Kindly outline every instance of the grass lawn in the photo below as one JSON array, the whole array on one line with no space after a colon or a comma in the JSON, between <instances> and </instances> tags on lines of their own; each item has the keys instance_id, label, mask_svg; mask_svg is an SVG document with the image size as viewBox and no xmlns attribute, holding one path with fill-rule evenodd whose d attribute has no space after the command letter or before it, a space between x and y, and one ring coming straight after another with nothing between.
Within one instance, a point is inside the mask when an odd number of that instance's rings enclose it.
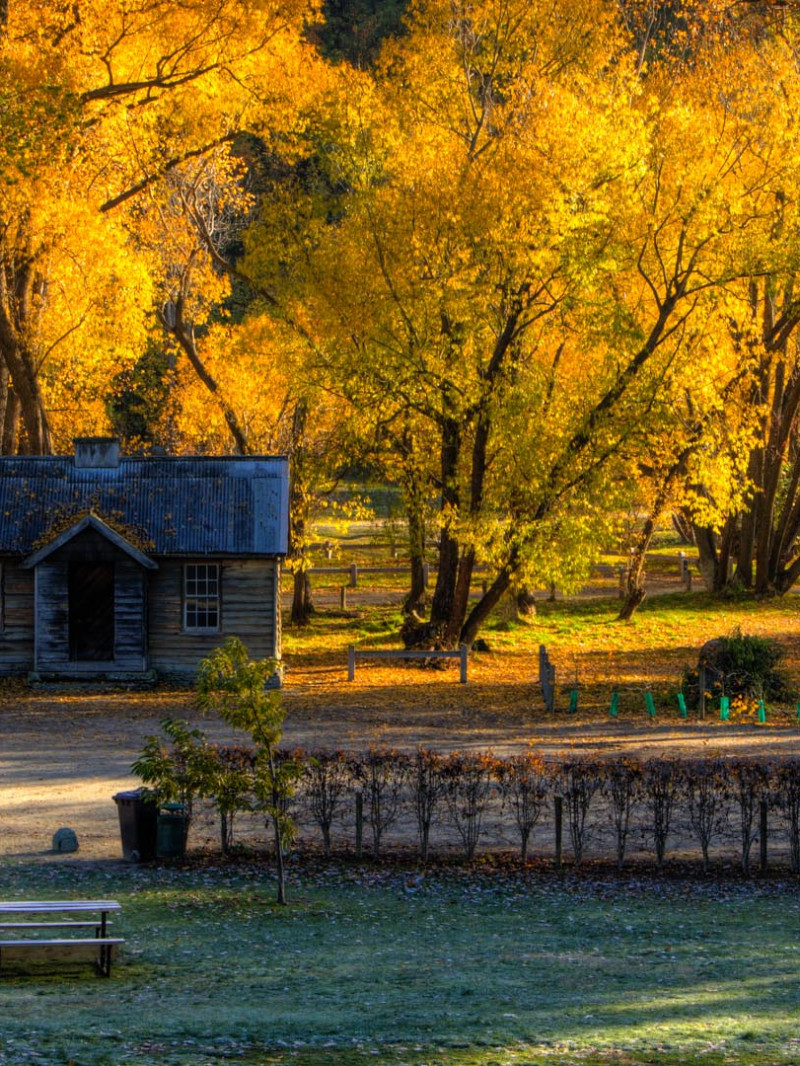
<instances>
[{"instance_id":1,"label":"grass lawn","mask_svg":"<svg viewBox=\"0 0 800 1066\"><path fill-rule=\"evenodd\" d=\"M7 898L78 896L119 898L124 909L116 930L127 938L123 957L107 982L86 968L46 975L4 976L1 985L0 1064L199 1064L231 1062L330 1066L369 1063L456 1066L500 1064L636 1063L766 1066L800 1059L800 944L800 902L796 882L660 881L632 874L623 880L530 871L523 876L455 868L430 874L419 884L407 884L401 871L335 866L294 870L290 907L276 907L269 872L255 866L145 869L136 867L8 862L0 868L0 896Z\"/></svg>"}]
</instances>

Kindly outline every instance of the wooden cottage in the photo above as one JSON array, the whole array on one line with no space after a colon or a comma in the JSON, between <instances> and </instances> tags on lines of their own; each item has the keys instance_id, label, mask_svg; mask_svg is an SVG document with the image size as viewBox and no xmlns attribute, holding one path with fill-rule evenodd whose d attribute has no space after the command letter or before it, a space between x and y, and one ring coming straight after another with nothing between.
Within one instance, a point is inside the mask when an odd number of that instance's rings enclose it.
<instances>
[{"instance_id":1,"label":"wooden cottage","mask_svg":"<svg viewBox=\"0 0 800 1066\"><path fill-rule=\"evenodd\" d=\"M284 457L122 457L117 440L105 438L78 439L73 457L0 457L0 675L28 673L35 679L193 679L199 660L232 635L240 636L254 658L281 658L280 563L287 550L288 504L288 460Z\"/></svg>"}]
</instances>

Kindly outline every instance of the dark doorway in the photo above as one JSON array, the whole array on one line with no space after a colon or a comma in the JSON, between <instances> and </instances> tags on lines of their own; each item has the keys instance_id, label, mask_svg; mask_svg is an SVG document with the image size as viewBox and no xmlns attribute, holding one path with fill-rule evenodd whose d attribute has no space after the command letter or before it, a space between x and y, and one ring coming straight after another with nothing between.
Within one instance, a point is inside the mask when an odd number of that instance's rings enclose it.
<instances>
[{"instance_id":1,"label":"dark doorway","mask_svg":"<svg viewBox=\"0 0 800 1066\"><path fill-rule=\"evenodd\" d=\"M71 661L111 661L114 657L114 563L91 563L75 562L69 564L69 656Z\"/></svg>"}]
</instances>

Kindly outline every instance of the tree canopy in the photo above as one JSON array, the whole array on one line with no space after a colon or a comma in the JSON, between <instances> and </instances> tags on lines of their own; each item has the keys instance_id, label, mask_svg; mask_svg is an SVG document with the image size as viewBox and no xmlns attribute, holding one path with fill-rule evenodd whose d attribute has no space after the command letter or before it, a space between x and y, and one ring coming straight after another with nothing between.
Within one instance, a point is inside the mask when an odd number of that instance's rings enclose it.
<instances>
[{"instance_id":1,"label":"tree canopy","mask_svg":"<svg viewBox=\"0 0 800 1066\"><path fill-rule=\"evenodd\" d=\"M693 529L711 585L726 582L734 559L738 580L763 592L787 589L800 575L800 449L796 446L800 383L797 354L798 52L800 26L792 8L768 4L457 0L376 5L257 0L144 0L46 5L10 2L0 18L0 178L0 412L3 452L64 450L74 430L103 429L107 417L139 427L132 443L186 450L287 450L295 457L295 558L302 574L303 527L315 486L353 462L369 463L403 486L413 558L422 558L421 532L433 511L440 566L428 617L415 616L408 638L449 645L471 640L501 595L544 580L570 586L631 507L645 517L635 548L643 550L658 514L675 509ZM479 603L469 601L470 579L479 563L493 575ZM640 585L634 568L628 597L634 610ZM422 589L415 588L407 605L422 612Z\"/></svg>"}]
</instances>

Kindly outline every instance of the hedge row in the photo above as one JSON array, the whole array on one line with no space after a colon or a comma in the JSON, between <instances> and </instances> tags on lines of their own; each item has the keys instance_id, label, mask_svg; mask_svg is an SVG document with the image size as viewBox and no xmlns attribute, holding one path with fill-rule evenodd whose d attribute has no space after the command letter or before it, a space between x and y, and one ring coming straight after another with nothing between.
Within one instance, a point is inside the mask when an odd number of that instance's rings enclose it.
<instances>
[{"instance_id":1,"label":"hedge row","mask_svg":"<svg viewBox=\"0 0 800 1066\"><path fill-rule=\"evenodd\" d=\"M516 839L522 861L528 857L532 833L546 811L554 817L557 858L560 862L562 830L569 841L575 865L582 863L592 825L589 815L601 809L612 838L616 863L621 869L635 828L648 841L658 866L663 866L671 833L679 817L687 824L708 868L710 847L733 822L742 871L750 872L752 844L764 833L766 812L776 812L788 842L791 870L800 873L800 756L761 759L713 757L692 759L573 756L546 758L532 752L499 758L489 753L442 753L422 748L413 754L382 748L360 751L279 749L279 760L293 773L296 788L287 803L295 821L316 826L326 855L331 852L333 829L342 822L345 811L356 811L356 848L360 852L362 831L369 839L371 855L379 857L388 831L402 818L412 829L422 862L430 857L432 827L445 825L455 832L466 858L472 858L480 843L489 810ZM134 765L162 802L180 799L190 813L195 797L209 801L218 815L223 852L231 848L236 815L258 809L257 761L250 747L212 745L200 734L186 732L170 750L160 746Z\"/></svg>"}]
</instances>

